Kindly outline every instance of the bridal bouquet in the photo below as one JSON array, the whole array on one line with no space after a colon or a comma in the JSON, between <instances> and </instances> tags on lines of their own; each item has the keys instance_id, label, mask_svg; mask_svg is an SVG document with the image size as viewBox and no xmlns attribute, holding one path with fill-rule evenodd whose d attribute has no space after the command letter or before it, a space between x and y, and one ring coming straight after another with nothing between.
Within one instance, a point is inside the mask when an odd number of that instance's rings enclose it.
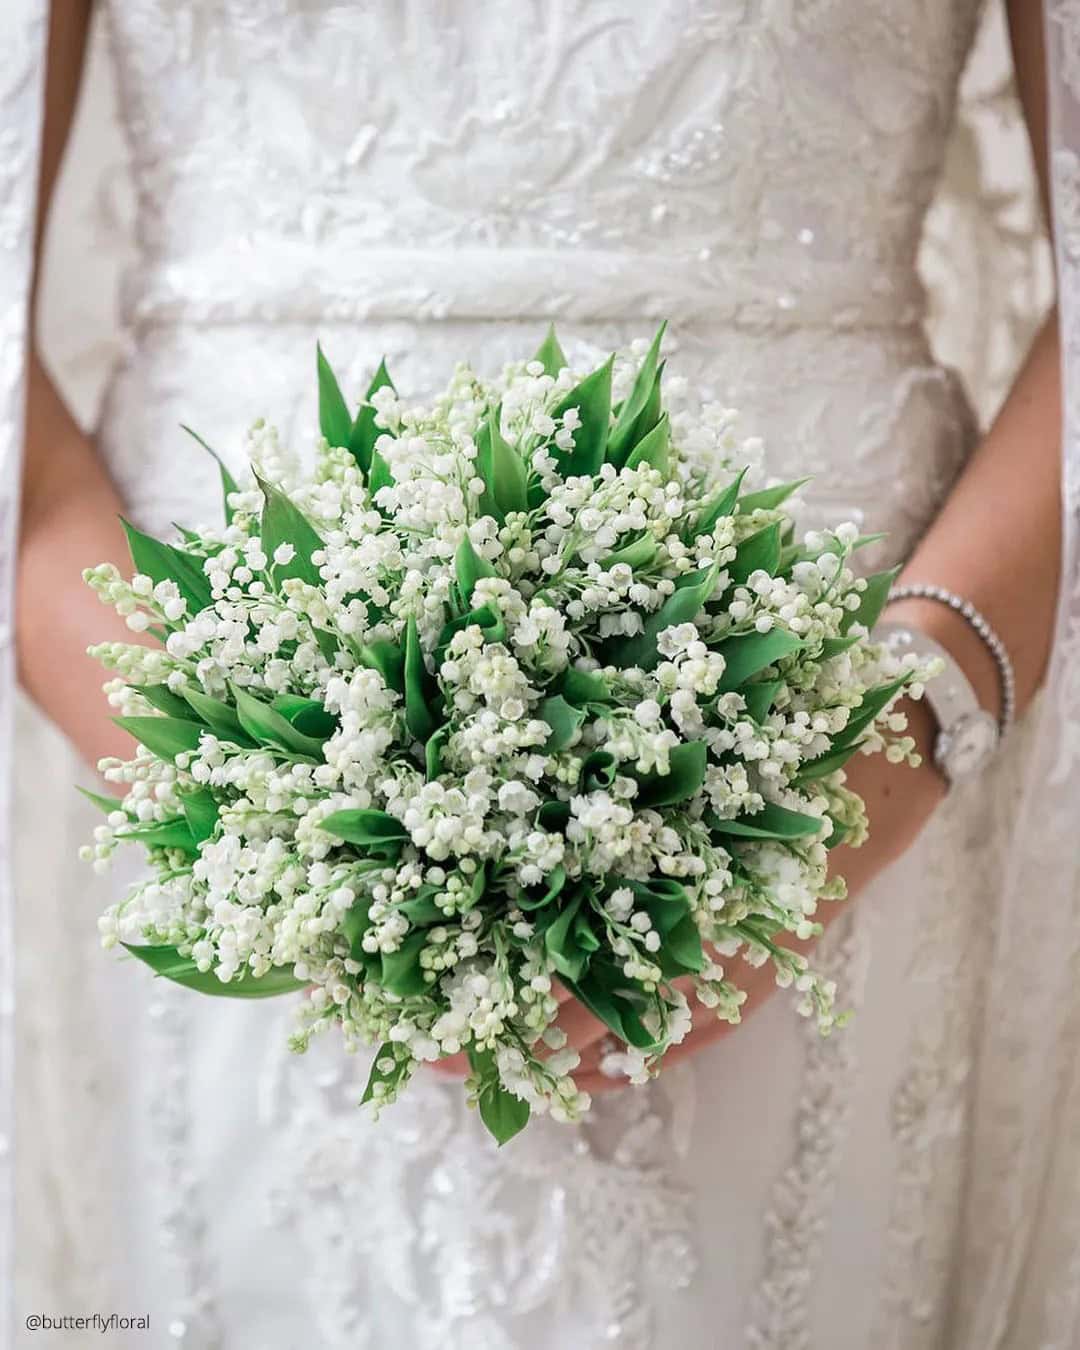
<instances>
[{"instance_id":1,"label":"bridal bouquet","mask_svg":"<svg viewBox=\"0 0 1080 1350\"><path fill-rule=\"evenodd\" d=\"M660 335L579 378L550 332L539 352L488 384L462 364L430 408L405 406L382 366L354 416L319 352L320 437L313 472L301 472L264 423L250 433L251 479L237 483L222 466L226 523L161 542L126 526L136 575L129 581L110 563L86 573L96 593L160 646L106 643L92 651L115 676L105 688L139 747L132 761L103 761L105 778L127 788L122 801L98 797L108 816L85 854L103 868L120 842L144 846L150 874L100 920L105 946L120 943L160 975L203 993L258 998L306 989L293 1047L303 1050L313 1032L339 1022L348 1045L378 1045L364 1099L378 1109L396 1099L419 1064L466 1051L470 1098L500 1143L522 1128L533 1110L575 1121L589 1104L572 1077L578 1058L557 1027L556 980L611 1030L632 1079L645 1080L689 1030L691 999L736 1022L742 999L733 958L769 963L826 1032L835 1022L834 989L779 939L814 936L817 902L843 894L843 882L826 879L829 848L865 837L863 804L844 784L843 764L859 750L914 756L893 701L925 676L868 641L893 574L856 579L848 560L863 541L851 525L797 539L783 503L799 484L744 491L745 464L758 448L737 438L733 413L661 399Z\"/></svg>"}]
</instances>

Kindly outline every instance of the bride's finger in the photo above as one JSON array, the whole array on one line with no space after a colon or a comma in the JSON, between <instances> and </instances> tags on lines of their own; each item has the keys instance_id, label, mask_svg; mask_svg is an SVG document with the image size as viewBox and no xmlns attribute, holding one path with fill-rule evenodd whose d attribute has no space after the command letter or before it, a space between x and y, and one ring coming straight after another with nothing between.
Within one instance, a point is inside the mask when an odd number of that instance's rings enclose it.
<instances>
[{"instance_id":1,"label":"bride's finger","mask_svg":"<svg viewBox=\"0 0 1080 1350\"><path fill-rule=\"evenodd\" d=\"M582 1063L573 1076L579 1088L594 1095L624 1088L630 1084L620 1068L619 1057L626 1047L608 1032L600 1041L585 1047L582 1053ZM718 1018L716 1012L695 1001L691 1006L692 1028L682 1042L670 1048L664 1057L662 1072L688 1056L697 1053L732 1030L732 1025Z\"/></svg>"},{"instance_id":2,"label":"bride's finger","mask_svg":"<svg viewBox=\"0 0 1080 1350\"><path fill-rule=\"evenodd\" d=\"M566 1035L568 1044L580 1052L607 1033L607 1027L577 1000L566 1000L560 1009L556 1024Z\"/></svg>"},{"instance_id":3,"label":"bride's finger","mask_svg":"<svg viewBox=\"0 0 1080 1350\"><path fill-rule=\"evenodd\" d=\"M463 1078L469 1075L470 1069L467 1055L463 1052L458 1054L446 1057L430 1063L429 1068L443 1076L454 1078Z\"/></svg>"}]
</instances>

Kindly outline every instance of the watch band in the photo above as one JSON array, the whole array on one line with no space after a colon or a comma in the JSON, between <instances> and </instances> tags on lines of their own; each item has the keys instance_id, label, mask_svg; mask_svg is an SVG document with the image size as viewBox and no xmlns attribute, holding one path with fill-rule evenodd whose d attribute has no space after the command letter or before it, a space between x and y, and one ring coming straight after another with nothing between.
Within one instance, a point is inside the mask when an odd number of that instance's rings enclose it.
<instances>
[{"instance_id":1,"label":"watch band","mask_svg":"<svg viewBox=\"0 0 1080 1350\"><path fill-rule=\"evenodd\" d=\"M932 753L934 762L950 782L956 782L973 776L987 764L1002 737L998 720L980 705L973 686L958 663L945 647L923 632L902 623L883 620L874 628L873 637L899 652L911 651L922 657L938 658L944 666L943 673L926 683L924 698L934 714L939 727Z\"/></svg>"}]
</instances>

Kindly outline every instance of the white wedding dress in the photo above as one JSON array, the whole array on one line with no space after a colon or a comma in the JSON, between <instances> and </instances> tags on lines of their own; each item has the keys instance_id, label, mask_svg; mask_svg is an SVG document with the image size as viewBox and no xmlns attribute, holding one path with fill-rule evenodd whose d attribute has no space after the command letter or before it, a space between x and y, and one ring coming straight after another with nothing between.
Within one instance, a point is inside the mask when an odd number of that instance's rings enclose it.
<instances>
[{"instance_id":1,"label":"white wedding dress","mask_svg":"<svg viewBox=\"0 0 1080 1350\"><path fill-rule=\"evenodd\" d=\"M314 344L319 337L354 397L383 354L401 390L425 393L464 355L483 368L533 349L551 318L572 357L673 324L672 370L740 409L766 442L771 475L814 475L807 515L889 532L873 563L904 558L935 513L975 439L974 423L957 381L930 358L914 257L941 166L979 0L658 0L550 0L508 6L387 0L105 0L137 198L137 258L123 289L130 344L110 383L99 442L136 521L157 533L216 511L215 474L177 428L186 421L235 459L248 422L264 414L300 447L314 434ZM541 1123L497 1153L463 1108L460 1089L421 1078L376 1127L356 1107L366 1074L329 1038L298 1059L284 1050L290 1007L201 1002L92 950L93 915L121 879L90 881L68 861L87 818L56 808L43 849L44 786L22 780L15 835L36 844L21 873L20 913L61 910L87 941L70 951L51 933L46 962L23 973L19 1310L151 1312L150 1345L232 1350L556 1350L866 1350L987 1350L970 1337L982 1234L963 1222L973 1074L1001 863L994 846L1016 776L1008 754L991 780L954 795L915 848L837 922L820 954L856 1015L849 1029L822 1041L780 995L738 1031L648 1088L605 1097L581 1130Z\"/></svg>"}]
</instances>

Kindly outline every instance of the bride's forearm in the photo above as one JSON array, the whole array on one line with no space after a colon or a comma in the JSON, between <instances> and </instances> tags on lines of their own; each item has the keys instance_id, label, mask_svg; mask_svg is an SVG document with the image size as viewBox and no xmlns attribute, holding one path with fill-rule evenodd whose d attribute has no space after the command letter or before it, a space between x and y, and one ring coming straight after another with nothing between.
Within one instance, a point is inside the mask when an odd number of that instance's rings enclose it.
<instances>
[{"instance_id":1,"label":"bride's forearm","mask_svg":"<svg viewBox=\"0 0 1080 1350\"><path fill-rule=\"evenodd\" d=\"M100 666L85 654L92 642L137 639L111 609L104 608L81 579L82 569L107 559L121 561L127 554L119 519L121 500L92 444L75 423L36 355L31 361L28 385L27 429L16 602L16 642L20 678L24 687L92 763L105 754L130 754L132 741L109 720L109 708L100 688L105 677Z\"/></svg>"},{"instance_id":2,"label":"bride's forearm","mask_svg":"<svg viewBox=\"0 0 1080 1350\"><path fill-rule=\"evenodd\" d=\"M133 637L113 611L104 608L81 580L81 569L105 560L121 561L127 553L119 521L120 499L93 445L69 413L32 344L28 357L27 405L16 599L16 641L20 679L26 689L91 762L105 754L130 753L132 741L109 721L101 668L85 654L90 642ZM72 0L67 5L51 5L38 215L35 242L37 260L41 257L45 221L76 104L90 19L90 0Z\"/></svg>"},{"instance_id":3,"label":"bride's forearm","mask_svg":"<svg viewBox=\"0 0 1080 1350\"><path fill-rule=\"evenodd\" d=\"M1005 404L901 574L901 582L935 584L971 601L989 621L1006 646L1015 671L1017 712L1029 703L1045 673L1053 636L1061 551L1059 347L1056 314L1051 314L1036 340ZM875 757L849 765L850 784L865 798L871 828L870 840L861 849L836 849L832 865L848 878L852 894L910 845L945 793L945 781L931 761L937 725L925 704L908 704L904 709L924 761L918 768L898 770ZM964 618L936 600L909 599L889 606L888 616L930 634L947 649L971 680L981 705L997 714L1002 703L999 669L987 645Z\"/></svg>"},{"instance_id":4,"label":"bride's forearm","mask_svg":"<svg viewBox=\"0 0 1080 1350\"><path fill-rule=\"evenodd\" d=\"M901 581L938 584L970 600L983 613L1004 641L1015 669L1018 712L1027 705L1043 679L1052 643L1061 556L1060 383L1057 314L1051 314L1038 336L1002 410L947 499L945 506L906 564ZM935 601L909 600L894 605L888 614L933 635L954 656L971 680L984 707L997 712L1000 705L1000 681L996 665L984 642L961 616Z\"/></svg>"}]
</instances>

